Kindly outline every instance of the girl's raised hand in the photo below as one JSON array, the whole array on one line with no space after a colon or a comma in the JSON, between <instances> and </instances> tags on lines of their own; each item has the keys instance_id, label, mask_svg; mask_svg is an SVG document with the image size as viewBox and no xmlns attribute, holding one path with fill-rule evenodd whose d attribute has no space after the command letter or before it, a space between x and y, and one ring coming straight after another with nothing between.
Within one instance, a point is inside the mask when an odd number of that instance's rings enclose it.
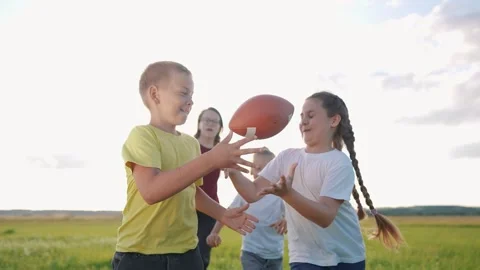
<instances>
[{"instance_id":1,"label":"girl's raised hand","mask_svg":"<svg viewBox=\"0 0 480 270\"><path fill-rule=\"evenodd\" d=\"M287 178L283 175L282 175L280 180L276 183L275 184L271 184L270 187L265 188L260 191L258 195L263 196L268 194L272 194L280 197L284 197L285 196L291 191L295 170L297 166L297 163L295 163L290 166L289 172Z\"/></svg>"}]
</instances>

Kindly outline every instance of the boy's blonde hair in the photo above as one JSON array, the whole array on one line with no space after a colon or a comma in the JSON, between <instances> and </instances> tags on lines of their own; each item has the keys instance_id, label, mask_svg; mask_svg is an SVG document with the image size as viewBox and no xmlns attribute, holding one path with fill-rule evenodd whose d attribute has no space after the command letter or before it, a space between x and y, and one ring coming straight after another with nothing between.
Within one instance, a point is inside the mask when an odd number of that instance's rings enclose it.
<instances>
[{"instance_id":1,"label":"boy's blonde hair","mask_svg":"<svg viewBox=\"0 0 480 270\"><path fill-rule=\"evenodd\" d=\"M158 86L169 82L172 76L173 72L185 73L191 77L191 71L183 65L179 63L171 61L158 61L160 62L155 62L148 65L141 75L139 82L139 91L142 97L143 98L146 91L150 86L154 85Z\"/></svg>"},{"instance_id":2,"label":"boy's blonde hair","mask_svg":"<svg viewBox=\"0 0 480 270\"><path fill-rule=\"evenodd\" d=\"M272 159L275 157L275 154L268 149L269 148L264 147L264 149L260 152L254 154L254 156L264 156L269 158Z\"/></svg>"}]
</instances>

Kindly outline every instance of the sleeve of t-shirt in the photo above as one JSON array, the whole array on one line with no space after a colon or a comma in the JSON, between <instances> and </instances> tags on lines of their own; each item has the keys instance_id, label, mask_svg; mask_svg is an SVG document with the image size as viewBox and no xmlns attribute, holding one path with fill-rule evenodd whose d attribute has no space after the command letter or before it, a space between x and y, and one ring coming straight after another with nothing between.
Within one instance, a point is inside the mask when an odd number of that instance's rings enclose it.
<instances>
[{"instance_id":1,"label":"sleeve of t-shirt","mask_svg":"<svg viewBox=\"0 0 480 270\"><path fill-rule=\"evenodd\" d=\"M138 126L132 129L125 142L122 149L122 156L124 161L127 166L131 168L130 163L134 163L146 167L150 167L155 168L162 169L161 150L156 142L157 138L153 131L150 130L145 127Z\"/></svg>"},{"instance_id":2,"label":"sleeve of t-shirt","mask_svg":"<svg viewBox=\"0 0 480 270\"><path fill-rule=\"evenodd\" d=\"M327 172L325 180L321 188L320 195L321 196L329 197L334 199L345 200L349 201L354 185L355 178L353 169L351 165L347 164L340 164L332 168Z\"/></svg>"},{"instance_id":3,"label":"sleeve of t-shirt","mask_svg":"<svg viewBox=\"0 0 480 270\"><path fill-rule=\"evenodd\" d=\"M273 183L275 183L280 180L280 178L284 173L282 163L284 152L280 152L275 158L268 162L266 166L260 171L258 175L264 178Z\"/></svg>"},{"instance_id":4,"label":"sleeve of t-shirt","mask_svg":"<svg viewBox=\"0 0 480 270\"><path fill-rule=\"evenodd\" d=\"M245 203L245 202L241 196L237 194L233 201L232 202L229 206L229 208L235 208L243 206Z\"/></svg>"}]
</instances>

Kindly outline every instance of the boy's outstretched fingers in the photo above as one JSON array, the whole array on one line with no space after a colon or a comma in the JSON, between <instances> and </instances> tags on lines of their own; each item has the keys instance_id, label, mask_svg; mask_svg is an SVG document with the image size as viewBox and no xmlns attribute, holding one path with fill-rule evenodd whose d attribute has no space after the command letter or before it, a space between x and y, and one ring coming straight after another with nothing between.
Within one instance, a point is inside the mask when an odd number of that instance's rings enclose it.
<instances>
[{"instance_id":1,"label":"boy's outstretched fingers","mask_svg":"<svg viewBox=\"0 0 480 270\"><path fill-rule=\"evenodd\" d=\"M242 205L241 207L237 208L239 212L244 213L249 221L255 222L255 223L259 222L258 218L255 217L249 214L243 212L245 211L249 208L250 204L247 203L247 204ZM254 226L253 228L255 228L255 226L252 222L253 227Z\"/></svg>"},{"instance_id":2,"label":"boy's outstretched fingers","mask_svg":"<svg viewBox=\"0 0 480 270\"><path fill-rule=\"evenodd\" d=\"M252 231L256 228L255 227L254 223L249 220L247 220L243 225L241 229L242 230L248 233L254 232Z\"/></svg>"},{"instance_id":3,"label":"boy's outstretched fingers","mask_svg":"<svg viewBox=\"0 0 480 270\"><path fill-rule=\"evenodd\" d=\"M259 220L255 217L243 212L245 211L249 208L249 204L245 204L237 209L239 213L240 213L245 216L245 220L240 229L241 230L244 232L250 233L254 230L256 226L255 227L254 221L256 224Z\"/></svg>"},{"instance_id":4,"label":"boy's outstretched fingers","mask_svg":"<svg viewBox=\"0 0 480 270\"><path fill-rule=\"evenodd\" d=\"M249 170L238 165L234 165L233 168L234 166L233 170L234 169L241 172L245 173L249 173Z\"/></svg>"},{"instance_id":5,"label":"boy's outstretched fingers","mask_svg":"<svg viewBox=\"0 0 480 270\"><path fill-rule=\"evenodd\" d=\"M239 158L239 160L235 163L240 164L253 168L257 166L252 162L247 161L241 158Z\"/></svg>"},{"instance_id":6,"label":"boy's outstretched fingers","mask_svg":"<svg viewBox=\"0 0 480 270\"><path fill-rule=\"evenodd\" d=\"M244 138L234 143L230 143L233 133L231 130L227 136L218 144L212 149L213 155L213 160L216 164L215 165L220 168L233 168L245 173L249 173L249 170L241 168L240 165L242 165L253 168L255 166L253 163L241 158L243 155L252 154L258 153L263 151L263 147L240 149L243 144L247 143L255 139L254 137Z\"/></svg>"},{"instance_id":7,"label":"boy's outstretched fingers","mask_svg":"<svg viewBox=\"0 0 480 270\"><path fill-rule=\"evenodd\" d=\"M234 230L243 235L247 235L245 234L251 232L257 227L253 224L258 222L258 219L255 217L243 212L249 207L249 203L237 208L231 208L226 210L223 217L222 216L221 222L230 228Z\"/></svg>"},{"instance_id":8,"label":"boy's outstretched fingers","mask_svg":"<svg viewBox=\"0 0 480 270\"><path fill-rule=\"evenodd\" d=\"M233 136L233 131L230 130L230 131L226 137L222 140L222 143L228 144L232 138Z\"/></svg>"},{"instance_id":9,"label":"boy's outstretched fingers","mask_svg":"<svg viewBox=\"0 0 480 270\"><path fill-rule=\"evenodd\" d=\"M263 152L265 148L263 147L260 147L256 148L250 148L240 149L235 153L239 156L245 155L258 153Z\"/></svg>"},{"instance_id":10,"label":"boy's outstretched fingers","mask_svg":"<svg viewBox=\"0 0 480 270\"><path fill-rule=\"evenodd\" d=\"M241 139L234 143L235 146L239 148L243 145L247 143L257 139L257 136L253 136L251 137L245 137L242 139Z\"/></svg>"}]
</instances>

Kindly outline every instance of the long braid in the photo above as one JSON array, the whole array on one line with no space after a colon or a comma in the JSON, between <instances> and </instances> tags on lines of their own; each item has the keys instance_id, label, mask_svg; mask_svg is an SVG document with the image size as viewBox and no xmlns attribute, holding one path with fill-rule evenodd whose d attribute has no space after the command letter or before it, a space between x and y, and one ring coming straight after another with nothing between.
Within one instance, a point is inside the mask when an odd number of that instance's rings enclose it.
<instances>
[{"instance_id":1,"label":"long braid","mask_svg":"<svg viewBox=\"0 0 480 270\"><path fill-rule=\"evenodd\" d=\"M379 238L387 248L394 248L404 241L399 229L390 221L385 217L377 212L374 206L363 180L359 167L354 146L355 137L347 112L342 119L340 128L343 132L342 136L346 147L349 153L360 187L360 189L371 212L375 218L377 226L377 231L372 233L371 238Z\"/></svg>"},{"instance_id":2,"label":"long braid","mask_svg":"<svg viewBox=\"0 0 480 270\"><path fill-rule=\"evenodd\" d=\"M370 210L376 221L377 227L377 231L372 234L370 238L377 238L381 240L386 247L391 248L397 247L404 242L403 236L397 227L389 220L384 216L378 213L374 206L363 180L359 167L354 148L355 137L352 126L350 122L348 110L343 100L339 96L324 91L313 94L310 98L316 98L322 100L323 106L326 110L329 117L339 115L341 118L339 125L334 133L333 140L333 146L339 150L341 150L344 143L349 153L352 164L359 183L360 189ZM366 215L361 203L359 196L359 194L354 184L352 192L354 198L358 206L358 210L357 214L360 220Z\"/></svg>"},{"instance_id":3,"label":"long braid","mask_svg":"<svg viewBox=\"0 0 480 270\"><path fill-rule=\"evenodd\" d=\"M356 188L356 185L354 185L352 192L352 194L357 204L357 215L359 219L359 220L363 220L366 216L366 213L361 202L359 194Z\"/></svg>"},{"instance_id":4,"label":"long braid","mask_svg":"<svg viewBox=\"0 0 480 270\"><path fill-rule=\"evenodd\" d=\"M366 202L370 209L373 209L373 204L370 199L369 195L364 187L363 183L363 179L359 169L358 162L354 148L354 143L355 139L353 130L347 113L342 118L339 129L346 147L349 153L352 164L359 183L360 185L360 189L363 195L366 199ZM360 219L361 216L365 217L366 213L361 204L359 196L354 184L354 188L353 194L358 206L357 213ZM355 197L355 193L357 193L358 201Z\"/></svg>"},{"instance_id":5,"label":"long braid","mask_svg":"<svg viewBox=\"0 0 480 270\"><path fill-rule=\"evenodd\" d=\"M335 135L333 138L333 147L341 152L344 145L344 141L353 140L354 142L354 138L352 129L347 126L349 125L342 124L346 121L340 121L340 127L336 130ZM367 216L360 199L360 197L355 184L354 185L352 191L353 198L354 198L357 204L357 215L359 220L363 220ZM340 106L343 102L339 99L335 99L337 110L341 110ZM361 178L360 172L355 171L357 176ZM353 153L350 150L347 144L347 150L349 150L349 153ZM330 106L334 106L333 102ZM348 115L347 118L348 121ZM349 124L349 120L348 123ZM355 152L354 153L355 156Z\"/></svg>"}]
</instances>

